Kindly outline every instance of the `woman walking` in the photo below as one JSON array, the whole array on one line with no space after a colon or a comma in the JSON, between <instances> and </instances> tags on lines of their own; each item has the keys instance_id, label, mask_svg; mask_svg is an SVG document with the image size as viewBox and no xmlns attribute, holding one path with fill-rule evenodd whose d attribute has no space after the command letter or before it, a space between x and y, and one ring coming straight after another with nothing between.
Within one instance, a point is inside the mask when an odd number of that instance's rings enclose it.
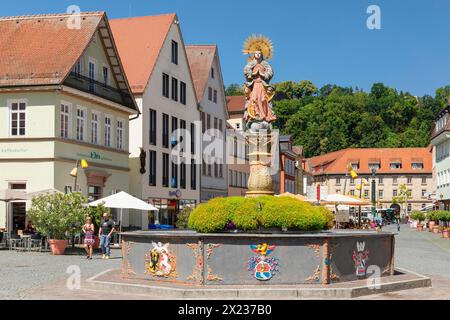
<instances>
[{"instance_id":1,"label":"woman walking","mask_svg":"<svg viewBox=\"0 0 450 320\"><path fill-rule=\"evenodd\" d=\"M84 243L85 249L87 253L87 259L92 259L93 251L93 247L95 242L94 233L94 223L93 225L91 216L86 218L86 223L84 224L83 229L82 229L85 235Z\"/></svg>"}]
</instances>

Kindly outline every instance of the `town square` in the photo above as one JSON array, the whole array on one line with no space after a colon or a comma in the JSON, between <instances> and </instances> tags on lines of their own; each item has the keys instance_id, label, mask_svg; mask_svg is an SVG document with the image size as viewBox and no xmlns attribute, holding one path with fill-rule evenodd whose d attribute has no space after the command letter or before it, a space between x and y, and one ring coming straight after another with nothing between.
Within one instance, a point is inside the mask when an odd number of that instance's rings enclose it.
<instances>
[{"instance_id":1,"label":"town square","mask_svg":"<svg viewBox=\"0 0 450 320\"><path fill-rule=\"evenodd\" d=\"M205 0L111 1L40 1L22 0L0 6L0 300L201 300L205 301L336 300L450 300L450 64L448 43L438 43L446 34L445 11L450 12L450 3L411 0L408 17L400 4L384 1L314 2L283 0L271 11L272 2L264 0L242 6L237 2L218 3ZM191 305L186 302L170 309L179 316L272 316L274 304Z\"/></svg>"}]
</instances>

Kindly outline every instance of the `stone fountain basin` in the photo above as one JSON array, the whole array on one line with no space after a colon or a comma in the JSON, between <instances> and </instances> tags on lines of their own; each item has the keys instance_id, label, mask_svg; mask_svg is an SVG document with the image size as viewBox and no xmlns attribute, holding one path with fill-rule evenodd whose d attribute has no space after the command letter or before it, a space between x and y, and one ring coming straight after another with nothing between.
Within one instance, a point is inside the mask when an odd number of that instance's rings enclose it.
<instances>
[{"instance_id":1,"label":"stone fountain basin","mask_svg":"<svg viewBox=\"0 0 450 320\"><path fill-rule=\"evenodd\" d=\"M325 284L351 281L380 276L390 276L394 274L394 252L395 234L389 232L355 231L338 231L307 233L275 233L271 234L235 233L203 234L191 231L142 231L122 233L122 251L123 255L122 276L133 277L156 282L163 282L193 285L265 285Z\"/></svg>"}]
</instances>

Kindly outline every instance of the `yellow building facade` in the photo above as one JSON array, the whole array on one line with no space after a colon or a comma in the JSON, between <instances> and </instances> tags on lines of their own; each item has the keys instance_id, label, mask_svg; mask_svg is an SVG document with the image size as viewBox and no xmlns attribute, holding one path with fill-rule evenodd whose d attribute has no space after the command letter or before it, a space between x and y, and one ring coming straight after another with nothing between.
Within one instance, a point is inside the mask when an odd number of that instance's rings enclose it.
<instances>
[{"instance_id":1,"label":"yellow building facade","mask_svg":"<svg viewBox=\"0 0 450 320\"><path fill-rule=\"evenodd\" d=\"M119 191L129 191L128 139L130 119L139 114L118 56L106 16L102 13L83 14L80 29L67 31L63 23L71 17L67 15L21 17L17 24L26 28L30 26L42 26L34 35L34 41L50 39L49 47L44 56L35 58L24 55L24 48L13 48L11 54L16 54L18 60L23 59L22 65L28 65L30 73L25 75L21 72L14 76L15 69L2 66L0 72L0 189L22 190L29 193L52 189L64 192L80 191L91 200L107 196ZM7 203L0 201L0 227L15 232L24 228L27 222L26 211L30 204L30 200L18 200ZM71 171L82 158L90 165L85 169L79 168L76 183ZM57 56L52 56L52 50L56 55L60 46L67 54L63 61ZM64 32L73 37L82 32L71 44L65 42ZM45 76L39 65L46 60L49 71ZM6 29L15 27L9 25L9 20L5 19L0 22ZM51 32L58 32L62 39L51 37ZM69 49L69 45L80 46L80 49ZM127 225L128 219L126 214L122 224Z\"/></svg>"}]
</instances>

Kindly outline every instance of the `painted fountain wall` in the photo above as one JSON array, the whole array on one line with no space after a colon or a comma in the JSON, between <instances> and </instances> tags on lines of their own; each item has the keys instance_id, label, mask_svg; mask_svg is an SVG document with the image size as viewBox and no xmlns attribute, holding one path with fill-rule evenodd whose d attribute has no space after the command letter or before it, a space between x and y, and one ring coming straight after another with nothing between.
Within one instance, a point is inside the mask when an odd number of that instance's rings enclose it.
<instances>
[{"instance_id":1,"label":"painted fountain wall","mask_svg":"<svg viewBox=\"0 0 450 320\"><path fill-rule=\"evenodd\" d=\"M326 284L367 278L373 275L387 276L394 274L394 234L385 232L338 232L308 234L200 234L193 232L145 232L123 233L123 261L122 272L124 276L141 278L156 281L201 285L261 285Z\"/></svg>"}]
</instances>

